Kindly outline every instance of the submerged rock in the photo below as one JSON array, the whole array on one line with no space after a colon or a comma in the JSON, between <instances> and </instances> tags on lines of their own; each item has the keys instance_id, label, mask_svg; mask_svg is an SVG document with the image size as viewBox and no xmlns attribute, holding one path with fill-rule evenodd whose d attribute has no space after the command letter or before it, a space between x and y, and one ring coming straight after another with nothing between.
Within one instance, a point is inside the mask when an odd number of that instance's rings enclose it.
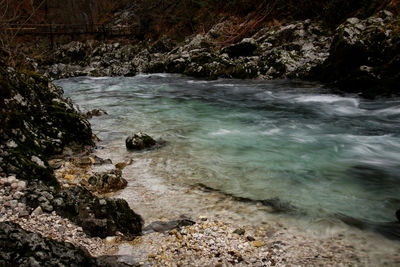
<instances>
[{"instance_id":1,"label":"submerged rock","mask_svg":"<svg viewBox=\"0 0 400 267\"><path fill-rule=\"evenodd\" d=\"M96 116L100 116L107 115L108 113L102 109L92 109L94 110L87 111L85 115L86 117L90 119L91 118Z\"/></svg>"},{"instance_id":2,"label":"submerged rock","mask_svg":"<svg viewBox=\"0 0 400 267\"><path fill-rule=\"evenodd\" d=\"M165 232L185 226L195 225L195 222L187 219L180 219L182 220L162 221L156 221L151 223L145 227L143 229L143 233L146 234L154 232Z\"/></svg>"},{"instance_id":3,"label":"submerged rock","mask_svg":"<svg viewBox=\"0 0 400 267\"><path fill-rule=\"evenodd\" d=\"M156 141L153 138L146 134L141 132L139 132L135 134L126 138L125 142L127 149L132 150L141 150L145 149L150 148L156 145Z\"/></svg>"}]
</instances>

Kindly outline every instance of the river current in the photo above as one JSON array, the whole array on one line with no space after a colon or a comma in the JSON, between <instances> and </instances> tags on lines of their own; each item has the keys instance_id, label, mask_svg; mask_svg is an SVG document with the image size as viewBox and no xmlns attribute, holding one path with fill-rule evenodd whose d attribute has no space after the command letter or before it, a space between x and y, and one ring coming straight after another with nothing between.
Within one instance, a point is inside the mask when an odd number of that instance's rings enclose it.
<instances>
[{"instance_id":1,"label":"river current","mask_svg":"<svg viewBox=\"0 0 400 267\"><path fill-rule=\"evenodd\" d=\"M102 140L101 145L110 148L116 153L138 155L138 160L157 162L146 171L164 183L170 183L186 186L200 184L227 194L246 199L272 201L294 216L303 216L311 218L322 218L340 214L373 223L395 221L395 211L400 208L400 98L366 100L354 95L335 95L318 84L298 81L208 80L200 80L172 74L153 74L130 77L82 77L59 80L54 83L63 87L65 93L82 109L88 110L98 108L105 110L109 115L92 118L91 122L94 133ZM137 153L126 151L124 141L128 134L142 130L155 138L167 141L160 149Z\"/></svg>"}]
</instances>

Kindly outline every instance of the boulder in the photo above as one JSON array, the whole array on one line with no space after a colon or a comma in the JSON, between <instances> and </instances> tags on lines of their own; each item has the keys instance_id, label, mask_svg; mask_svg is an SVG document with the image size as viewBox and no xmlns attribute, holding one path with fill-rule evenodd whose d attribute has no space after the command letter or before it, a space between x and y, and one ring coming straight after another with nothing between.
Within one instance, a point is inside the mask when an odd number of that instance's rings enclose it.
<instances>
[{"instance_id":1,"label":"boulder","mask_svg":"<svg viewBox=\"0 0 400 267\"><path fill-rule=\"evenodd\" d=\"M125 142L127 149L132 150L141 150L151 148L156 145L157 142L151 137L145 133L139 132L126 138Z\"/></svg>"},{"instance_id":2,"label":"boulder","mask_svg":"<svg viewBox=\"0 0 400 267\"><path fill-rule=\"evenodd\" d=\"M111 199L105 198L101 199L93 195L87 190L79 186L75 186L64 190L57 194L57 199L61 198L64 201L53 201L54 210L60 215L69 219L82 227L85 232L92 236L97 236L103 238L116 235L117 231L121 232L124 236L125 239L131 239L141 234L143 222L141 216L132 211L126 201L121 199Z\"/></svg>"},{"instance_id":3,"label":"boulder","mask_svg":"<svg viewBox=\"0 0 400 267\"><path fill-rule=\"evenodd\" d=\"M154 232L159 232L161 233L169 231L173 229L178 229L185 226L190 226L195 224L195 222L191 220L187 219L179 219L181 220L161 221L155 221L143 228L143 233L146 234Z\"/></svg>"},{"instance_id":4,"label":"boulder","mask_svg":"<svg viewBox=\"0 0 400 267\"><path fill-rule=\"evenodd\" d=\"M122 189L126 187L127 183L127 181L123 178L122 177L122 173L120 170L116 169L117 170L113 170L105 172L97 173L93 175L88 179L89 187L94 189L98 192L101 193L105 193L114 192Z\"/></svg>"},{"instance_id":5,"label":"boulder","mask_svg":"<svg viewBox=\"0 0 400 267\"><path fill-rule=\"evenodd\" d=\"M400 35L398 29L400 26L400 20L392 17L388 11L384 11L375 16L362 20L355 18L349 18L337 28L335 36L329 52L329 56L324 63L311 71L311 77L329 83L346 91L356 93L360 93L366 97L374 97L378 95L399 94L400 74Z\"/></svg>"},{"instance_id":6,"label":"boulder","mask_svg":"<svg viewBox=\"0 0 400 267\"><path fill-rule=\"evenodd\" d=\"M87 111L85 115L87 119L88 118L89 119L96 116L100 116L107 115L108 113L102 109L92 109L94 110Z\"/></svg>"}]
</instances>

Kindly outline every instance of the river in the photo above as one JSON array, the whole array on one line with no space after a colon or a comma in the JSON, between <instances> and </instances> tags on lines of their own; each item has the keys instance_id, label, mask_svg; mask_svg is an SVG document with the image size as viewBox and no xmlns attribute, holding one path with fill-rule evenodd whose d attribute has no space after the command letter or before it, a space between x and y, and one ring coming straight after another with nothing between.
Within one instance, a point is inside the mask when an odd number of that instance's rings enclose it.
<instances>
[{"instance_id":1,"label":"river","mask_svg":"<svg viewBox=\"0 0 400 267\"><path fill-rule=\"evenodd\" d=\"M90 120L94 132L101 140L98 151L115 161L133 158L136 162L126 170L126 178L132 185L139 180L160 194L158 198L165 197L164 190L171 186L183 192L198 190L200 184L209 191L243 200L250 204L238 204L246 219L252 216L251 200L263 200L279 210L264 210L263 214L279 211L289 218L305 218L312 221L344 215L366 222L375 223L396 221L395 212L400 206L400 98L366 100L354 95L336 95L316 83L284 80L276 81L230 80L200 80L173 74L151 74L132 77L80 77L55 81L81 109L89 110L100 107L109 114ZM160 149L142 152L126 152L124 141L129 134L140 130L166 142ZM200 210L202 205L208 210L218 207L218 200L206 200L206 196L199 192L196 200L165 198L161 210ZM119 194L134 206L139 198L137 185L128 187Z\"/></svg>"}]
</instances>

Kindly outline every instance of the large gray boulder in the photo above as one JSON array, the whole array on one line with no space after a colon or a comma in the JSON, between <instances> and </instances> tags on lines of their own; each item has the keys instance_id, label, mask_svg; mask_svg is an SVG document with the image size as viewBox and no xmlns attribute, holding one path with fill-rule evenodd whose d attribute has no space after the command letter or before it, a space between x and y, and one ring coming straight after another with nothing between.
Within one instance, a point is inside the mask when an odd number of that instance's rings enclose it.
<instances>
[{"instance_id":1,"label":"large gray boulder","mask_svg":"<svg viewBox=\"0 0 400 267\"><path fill-rule=\"evenodd\" d=\"M355 18L349 18L337 28L333 42L330 48L330 55L324 63L313 71L311 76L324 82L330 83L344 90L357 93L361 93L367 97L373 97L377 95L399 93L400 75L400 33L398 30L400 26L400 20L387 11L381 11L378 15L362 20Z\"/></svg>"}]
</instances>

